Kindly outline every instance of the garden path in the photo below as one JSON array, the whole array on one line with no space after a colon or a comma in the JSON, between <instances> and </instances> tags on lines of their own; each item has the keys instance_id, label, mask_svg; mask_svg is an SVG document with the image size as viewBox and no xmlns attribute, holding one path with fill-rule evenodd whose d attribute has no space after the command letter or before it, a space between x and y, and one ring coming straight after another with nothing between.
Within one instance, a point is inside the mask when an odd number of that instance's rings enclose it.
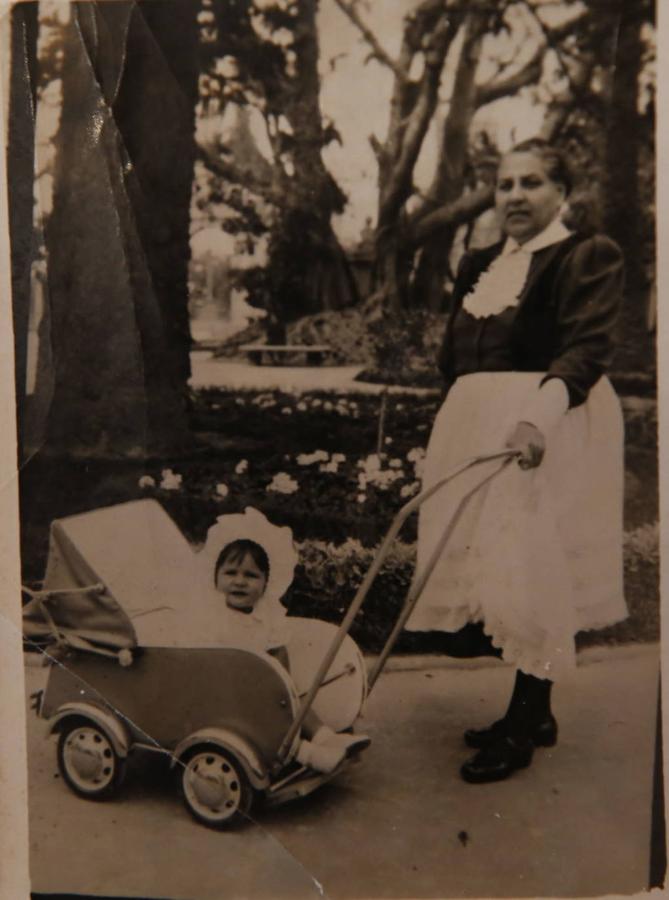
<instances>
[{"instance_id":1,"label":"garden path","mask_svg":"<svg viewBox=\"0 0 669 900\"><path fill-rule=\"evenodd\" d=\"M325 390L377 394L385 389L384 385L359 382L354 380L365 368L361 365L335 366L259 366L240 361L214 357L212 353L205 351L196 351L191 354L192 375L189 384L194 389L209 388L270 390L275 389L300 393L308 391ZM435 392L422 389L390 388L391 392L423 394Z\"/></svg>"},{"instance_id":2,"label":"garden path","mask_svg":"<svg viewBox=\"0 0 669 900\"><path fill-rule=\"evenodd\" d=\"M531 767L506 782L484 786L463 784L456 771L468 754L460 740L463 727L479 725L498 715L504 705L514 670L497 662L479 668L431 665L425 658L403 661L414 668L385 672L371 696L363 723L373 742L361 762L311 797L275 810L259 810L257 824L220 834L194 824L180 805L173 786L152 767L135 768L120 796L103 804L87 803L70 794L56 774L54 744L44 738L45 723L28 714L28 743L33 891L212 900L305 900L373 898L596 896L642 892L647 884L650 849L651 804L656 695L659 664L657 644L583 654L577 673L556 692L555 710L562 729L557 747L539 750ZM43 682L45 669L27 668L28 694Z\"/></svg>"}]
</instances>

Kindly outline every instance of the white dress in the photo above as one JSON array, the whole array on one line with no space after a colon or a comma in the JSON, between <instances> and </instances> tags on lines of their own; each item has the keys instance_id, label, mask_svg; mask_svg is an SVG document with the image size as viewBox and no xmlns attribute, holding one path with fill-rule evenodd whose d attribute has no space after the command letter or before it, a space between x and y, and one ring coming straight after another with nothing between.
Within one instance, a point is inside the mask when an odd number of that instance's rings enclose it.
<instances>
[{"instance_id":1,"label":"white dress","mask_svg":"<svg viewBox=\"0 0 669 900\"><path fill-rule=\"evenodd\" d=\"M410 630L457 631L469 622L481 621L492 641L516 667L539 678L559 679L575 665L574 635L579 630L607 626L628 616L623 591L622 533L623 513L623 426L620 404L607 378L602 378L593 386L585 403L542 421L547 447L541 466L523 471L514 461L471 499L441 555L406 626ZM457 378L436 418L427 451L423 488L429 487L465 459L501 449L514 426L535 404L544 373L495 371L470 374ZM500 465L496 462L475 468L446 486L423 505L420 511L416 578L420 577L463 495Z\"/></svg>"}]
</instances>

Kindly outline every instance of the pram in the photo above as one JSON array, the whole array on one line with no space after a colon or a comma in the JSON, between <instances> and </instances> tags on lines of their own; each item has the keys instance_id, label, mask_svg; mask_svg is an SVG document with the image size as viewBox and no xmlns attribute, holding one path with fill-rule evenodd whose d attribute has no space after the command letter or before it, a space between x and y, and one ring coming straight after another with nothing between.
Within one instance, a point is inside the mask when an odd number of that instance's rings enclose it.
<instances>
[{"instance_id":1,"label":"pram","mask_svg":"<svg viewBox=\"0 0 669 900\"><path fill-rule=\"evenodd\" d=\"M368 677L363 657L348 631L405 519L446 482L480 462L500 460L501 464L477 486L477 490L508 463L514 454L505 452L469 461L401 508L339 628L318 620L290 617L291 635L287 645L289 668L268 652L211 643L209 610L202 609L192 586L196 553L157 501L139 500L54 521L51 528L48 565L41 590L25 589L24 634L27 641L45 650L50 669L45 689L33 697L36 714L49 721L49 734L58 734L57 761L63 780L78 796L97 800L114 794L122 784L129 755L141 751L166 756L179 773L184 804L197 820L211 827L223 827L248 815L258 797L271 806L305 795L336 776L360 754L349 756L330 774L317 772L296 762L301 727L310 709L337 733L353 729L365 701L413 607L467 499L463 501L428 566L412 587L384 648ZM149 564L158 557L162 565Z\"/></svg>"}]
</instances>

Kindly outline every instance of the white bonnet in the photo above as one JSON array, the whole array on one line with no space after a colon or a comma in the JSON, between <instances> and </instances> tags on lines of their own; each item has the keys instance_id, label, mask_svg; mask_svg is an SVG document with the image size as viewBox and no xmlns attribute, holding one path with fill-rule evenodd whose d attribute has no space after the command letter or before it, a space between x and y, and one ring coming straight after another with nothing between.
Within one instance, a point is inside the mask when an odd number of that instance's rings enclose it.
<instances>
[{"instance_id":1,"label":"white bonnet","mask_svg":"<svg viewBox=\"0 0 669 900\"><path fill-rule=\"evenodd\" d=\"M276 603L285 594L293 580L295 567L298 561L298 555L294 547L292 531L289 527L273 525L258 509L247 507L243 514L231 514L220 516L208 531L206 541L198 556L202 563L202 575L213 587L214 581L214 568L221 552L228 544L238 540L251 540L258 544L267 554L270 568L266 589L262 599L263 606Z\"/></svg>"}]
</instances>

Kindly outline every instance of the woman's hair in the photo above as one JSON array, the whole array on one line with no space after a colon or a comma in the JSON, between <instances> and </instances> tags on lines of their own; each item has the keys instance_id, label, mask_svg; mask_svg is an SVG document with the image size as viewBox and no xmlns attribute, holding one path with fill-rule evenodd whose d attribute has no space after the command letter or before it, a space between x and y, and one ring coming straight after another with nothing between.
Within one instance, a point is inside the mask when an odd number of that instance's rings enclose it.
<instances>
[{"instance_id":1,"label":"woman's hair","mask_svg":"<svg viewBox=\"0 0 669 900\"><path fill-rule=\"evenodd\" d=\"M547 174L551 181L564 187L567 196L571 193L573 186L573 180L571 171L562 152L542 138L532 138L521 142L512 147L509 153L531 153L538 157L542 160Z\"/></svg>"},{"instance_id":2,"label":"woman's hair","mask_svg":"<svg viewBox=\"0 0 669 900\"><path fill-rule=\"evenodd\" d=\"M215 583L220 568L228 561L235 562L240 562L247 555L249 555L267 580L269 576L270 568L269 559L266 552L260 545L253 541L248 539L239 539L227 544L221 551L216 562L214 572L214 581Z\"/></svg>"}]
</instances>

